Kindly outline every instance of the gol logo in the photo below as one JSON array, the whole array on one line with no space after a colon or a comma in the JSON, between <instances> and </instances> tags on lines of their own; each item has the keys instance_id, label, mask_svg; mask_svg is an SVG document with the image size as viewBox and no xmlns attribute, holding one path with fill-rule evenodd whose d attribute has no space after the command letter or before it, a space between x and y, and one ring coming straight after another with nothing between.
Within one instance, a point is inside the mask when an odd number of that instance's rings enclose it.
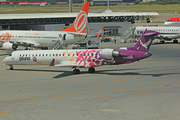
<instances>
[{"instance_id":1,"label":"gol logo","mask_svg":"<svg viewBox=\"0 0 180 120\"><path fill-rule=\"evenodd\" d=\"M7 33L4 34L4 33L0 35L0 42L3 43L7 41L11 41L10 40L12 33L11 34Z\"/></svg>"},{"instance_id":2,"label":"gol logo","mask_svg":"<svg viewBox=\"0 0 180 120\"><path fill-rule=\"evenodd\" d=\"M75 27L76 31L80 33L85 30L86 27L87 17L86 13L83 11L81 11L78 15L78 16L75 20L74 25L74 29Z\"/></svg>"}]
</instances>

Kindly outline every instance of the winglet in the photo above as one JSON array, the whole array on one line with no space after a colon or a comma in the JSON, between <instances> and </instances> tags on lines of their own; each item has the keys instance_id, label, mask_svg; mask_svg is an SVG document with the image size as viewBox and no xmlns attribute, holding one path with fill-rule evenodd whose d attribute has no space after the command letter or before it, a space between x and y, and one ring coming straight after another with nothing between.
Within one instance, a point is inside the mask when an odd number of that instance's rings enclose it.
<instances>
[{"instance_id":1,"label":"winglet","mask_svg":"<svg viewBox=\"0 0 180 120\"><path fill-rule=\"evenodd\" d=\"M104 27L104 24L101 29L100 28L99 33L96 34L97 37L101 37L102 35L102 33L101 33Z\"/></svg>"},{"instance_id":2,"label":"winglet","mask_svg":"<svg viewBox=\"0 0 180 120\"><path fill-rule=\"evenodd\" d=\"M54 66L55 60L56 59L53 59L50 65L50 66Z\"/></svg>"},{"instance_id":3,"label":"winglet","mask_svg":"<svg viewBox=\"0 0 180 120\"><path fill-rule=\"evenodd\" d=\"M85 2L79 13L73 23L70 27L63 30L60 30L64 32L69 32L82 33L86 33L87 31L86 32L87 20L88 22L87 17L89 9L90 2Z\"/></svg>"}]
</instances>

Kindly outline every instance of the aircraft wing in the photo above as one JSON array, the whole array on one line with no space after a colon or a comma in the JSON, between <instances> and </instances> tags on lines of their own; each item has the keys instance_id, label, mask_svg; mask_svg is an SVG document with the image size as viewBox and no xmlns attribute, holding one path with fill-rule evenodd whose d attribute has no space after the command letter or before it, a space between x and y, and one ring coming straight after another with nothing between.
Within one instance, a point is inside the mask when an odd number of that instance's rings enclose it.
<instances>
[{"instance_id":1,"label":"aircraft wing","mask_svg":"<svg viewBox=\"0 0 180 120\"><path fill-rule=\"evenodd\" d=\"M50 65L50 66L63 67L85 67L83 65L79 65L76 63L68 61L62 61L61 63L57 64L55 64L55 59L53 59Z\"/></svg>"},{"instance_id":2,"label":"aircraft wing","mask_svg":"<svg viewBox=\"0 0 180 120\"><path fill-rule=\"evenodd\" d=\"M41 45L37 42L32 40L33 41L25 40L17 40L15 41L10 41L8 42L17 44L21 46L26 46L24 47L28 46L33 47L33 46L37 46Z\"/></svg>"},{"instance_id":3,"label":"aircraft wing","mask_svg":"<svg viewBox=\"0 0 180 120\"><path fill-rule=\"evenodd\" d=\"M67 34L71 34L75 36L76 37L82 36L86 36L88 34L86 33L76 33L70 32Z\"/></svg>"}]
</instances>

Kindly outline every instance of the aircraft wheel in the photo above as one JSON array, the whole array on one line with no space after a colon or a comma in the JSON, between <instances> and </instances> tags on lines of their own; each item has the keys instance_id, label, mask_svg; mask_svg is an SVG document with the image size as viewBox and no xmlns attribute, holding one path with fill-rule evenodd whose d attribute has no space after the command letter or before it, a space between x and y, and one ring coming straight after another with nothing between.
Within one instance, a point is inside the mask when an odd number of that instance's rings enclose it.
<instances>
[{"instance_id":1,"label":"aircraft wheel","mask_svg":"<svg viewBox=\"0 0 180 120\"><path fill-rule=\"evenodd\" d=\"M96 70L92 67L88 69L89 74L90 73L94 73L95 71Z\"/></svg>"},{"instance_id":2,"label":"aircraft wheel","mask_svg":"<svg viewBox=\"0 0 180 120\"><path fill-rule=\"evenodd\" d=\"M80 70L78 69L76 69L78 75L80 72Z\"/></svg>"},{"instance_id":3,"label":"aircraft wheel","mask_svg":"<svg viewBox=\"0 0 180 120\"><path fill-rule=\"evenodd\" d=\"M166 42L164 41L160 41L160 43L164 44Z\"/></svg>"},{"instance_id":4,"label":"aircraft wheel","mask_svg":"<svg viewBox=\"0 0 180 120\"><path fill-rule=\"evenodd\" d=\"M80 70L78 69L74 69L73 72L73 74L79 74L80 72Z\"/></svg>"},{"instance_id":5,"label":"aircraft wheel","mask_svg":"<svg viewBox=\"0 0 180 120\"><path fill-rule=\"evenodd\" d=\"M10 66L10 70L13 70L13 66L11 64Z\"/></svg>"},{"instance_id":6,"label":"aircraft wheel","mask_svg":"<svg viewBox=\"0 0 180 120\"><path fill-rule=\"evenodd\" d=\"M173 40L173 43L178 43L178 40Z\"/></svg>"},{"instance_id":7,"label":"aircraft wheel","mask_svg":"<svg viewBox=\"0 0 180 120\"><path fill-rule=\"evenodd\" d=\"M24 50L29 50L27 46Z\"/></svg>"}]
</instances>

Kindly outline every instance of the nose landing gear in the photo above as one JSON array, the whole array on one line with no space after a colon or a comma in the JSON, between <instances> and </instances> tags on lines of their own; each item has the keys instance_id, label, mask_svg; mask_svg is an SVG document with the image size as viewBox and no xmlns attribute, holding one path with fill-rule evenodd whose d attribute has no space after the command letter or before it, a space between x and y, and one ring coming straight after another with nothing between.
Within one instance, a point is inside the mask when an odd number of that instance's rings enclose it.
<instances>
[{"instance_id":1,"label":"nose landing gear","mask_svg":"<svg viewBox=\"0 0 180 120\"><path fill-rule=\"evenodd\" d=\"M13 70L13 65L8 65L10 66L10 70Z\"/></svg>"}]
</instances>

